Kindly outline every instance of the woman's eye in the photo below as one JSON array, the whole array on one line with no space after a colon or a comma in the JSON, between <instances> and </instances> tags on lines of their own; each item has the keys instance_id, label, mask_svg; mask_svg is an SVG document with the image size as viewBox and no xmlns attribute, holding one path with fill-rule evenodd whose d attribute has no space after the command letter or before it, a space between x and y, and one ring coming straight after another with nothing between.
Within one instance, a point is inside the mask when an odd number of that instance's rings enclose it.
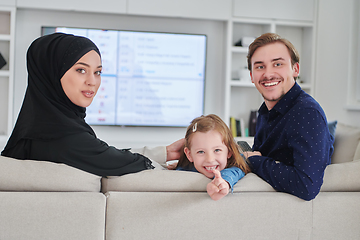
<instances>
[{"instance_id":1,"label":"woman's eye","mask_svg":"<svg viewBox=\"0 0 360 240\"><path fill-rule=\"evenodd\" d=\"M101 75L102 73L102 71L96 71L95 74L97 75Z\"/></svg>"},{"instance_id":2,"label":"woman's eye","mask_svg":"<svg viewBox=\"0 0 360 240\"><path fill-rule=\"evenodd\" d=\"M86 72L85 69L78 69L76 70L80 73L85 73Z\"/></svg>"}]
</instances>

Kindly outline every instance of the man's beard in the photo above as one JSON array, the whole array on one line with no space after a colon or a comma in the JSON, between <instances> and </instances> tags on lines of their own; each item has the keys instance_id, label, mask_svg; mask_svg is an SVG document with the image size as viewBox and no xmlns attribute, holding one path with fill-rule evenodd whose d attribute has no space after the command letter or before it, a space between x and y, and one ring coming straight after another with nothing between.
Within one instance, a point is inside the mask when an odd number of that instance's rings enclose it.
<instances>
[{"instance_id":1,"label":"man's beard","mask_svg":"<svg viewBox=\"0 0 360 240\"><path fill-rule=\"evenodd\" d=\"M277 102L278 101L283 97L285 96L285 95L284 91L280 96L281 97L275 98L271 98L273 99L266 98L264 94L262 94L263 97L265 101L273 102Z\"/></svg>"},{"instance_id":2,"label":"man's beard","mask_svg":"<svg viewBox=\"0 0 360 240\"><path fill-rule=\"evenodd\" d=\"M281 97L270 99L266 98L264 94L262 94L263 97L265 101L274 102L279 101L285 94L283 91L280 96ZM260 81L260 83L261 85L263 81L264 82L276 80L280 80L282 82L284 81L283 78L279 77L273 77L269 79L267 78L265 78Z\"/></svg>"}]
</instances>

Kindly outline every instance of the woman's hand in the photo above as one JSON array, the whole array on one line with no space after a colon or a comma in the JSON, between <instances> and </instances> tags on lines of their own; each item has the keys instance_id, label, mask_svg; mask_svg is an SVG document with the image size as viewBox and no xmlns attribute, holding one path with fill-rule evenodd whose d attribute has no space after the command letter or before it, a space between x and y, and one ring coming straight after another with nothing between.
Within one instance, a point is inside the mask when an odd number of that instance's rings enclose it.
<instances>
[{"instance_id":1,"label":"woman's hand","mask_svg":"<svg viewBox=\"0 0 360 240\"><path fill-rule=\"evenodd\" d=\"M214 179L207 185L207 192L212 199L216 201L219 200L225 196L229 193L230 186L229 185L221 176L220 172L217 170L213 170L213 172L215 175Z\"/></svg>"},{"instance_id":2,"label":"woman's hand","mask_svg":"<svg viewBox=\"0 0 360 240\"><path fill-rule=\"evenodd\" d=\"M166 147L167 156L166 161L177 160L179 160L181 153L183 150L185 142L185 139L183 138L179 140L178 140L171 144L167 146Z\"/></svg>"}]
</instances>

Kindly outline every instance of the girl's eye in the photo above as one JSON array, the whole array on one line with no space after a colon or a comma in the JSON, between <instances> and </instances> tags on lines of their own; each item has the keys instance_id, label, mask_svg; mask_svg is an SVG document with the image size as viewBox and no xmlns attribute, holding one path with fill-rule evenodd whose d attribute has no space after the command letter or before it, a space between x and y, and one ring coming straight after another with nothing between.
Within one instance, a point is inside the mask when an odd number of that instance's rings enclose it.
<instances>
[{"instance_id":1,"label":"girl's eye","mask_svg":"<svg viewBox=\"0 0 360 240\"><path fill-rule=\"evenodd\" d=\"M221 152L221 149L215 149L215 152Z\"/></svg>"},{"instance_id":2,"label":"girl's eye","mask_svg":"<svg viewBox=\"0 0 360 240\"><path fill-rule=\"evenodd\" d=\"M201 154L205 153L203 152L205 151L199 151L196 153Z\"/></svg>"}]
</instances>

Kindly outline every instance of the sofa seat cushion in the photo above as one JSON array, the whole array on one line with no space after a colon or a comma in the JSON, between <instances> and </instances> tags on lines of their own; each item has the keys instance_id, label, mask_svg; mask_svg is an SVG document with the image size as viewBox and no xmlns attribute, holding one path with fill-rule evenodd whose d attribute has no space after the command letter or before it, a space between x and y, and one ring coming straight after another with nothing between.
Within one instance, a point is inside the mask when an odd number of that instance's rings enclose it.
<instances>
[{"instance_id":1,"label":"sofa seat cushion","mask_svg":"<svg viewBox=\"0 0 360 240\"><path fill-rule=\"evenodd\" d=\"M19 160L12 158L0 156L0 191L52 191L57 192L62 191L75 192L100 192L101 182L101 177L77 169L66 165L43 161L25 160Z\"/></svg>"},{"instance_id":2,"label":"sofa seat cushion","mask_svg":"<svg viewBox=\"0 0 360 240\"><path fill-rule=\"evenodd\" d=\"M105 178L102 181L102 192L116 191L127 192L206 192L206 186L211 180L200 173L194 172L170 170L147 170L137 173L124 175L119 177L117 176ZM252 173L249 173L236 184L233 190L234 192L255 191L275 191L271 186L256 175Z\"/></svg>"}]
</instances>

